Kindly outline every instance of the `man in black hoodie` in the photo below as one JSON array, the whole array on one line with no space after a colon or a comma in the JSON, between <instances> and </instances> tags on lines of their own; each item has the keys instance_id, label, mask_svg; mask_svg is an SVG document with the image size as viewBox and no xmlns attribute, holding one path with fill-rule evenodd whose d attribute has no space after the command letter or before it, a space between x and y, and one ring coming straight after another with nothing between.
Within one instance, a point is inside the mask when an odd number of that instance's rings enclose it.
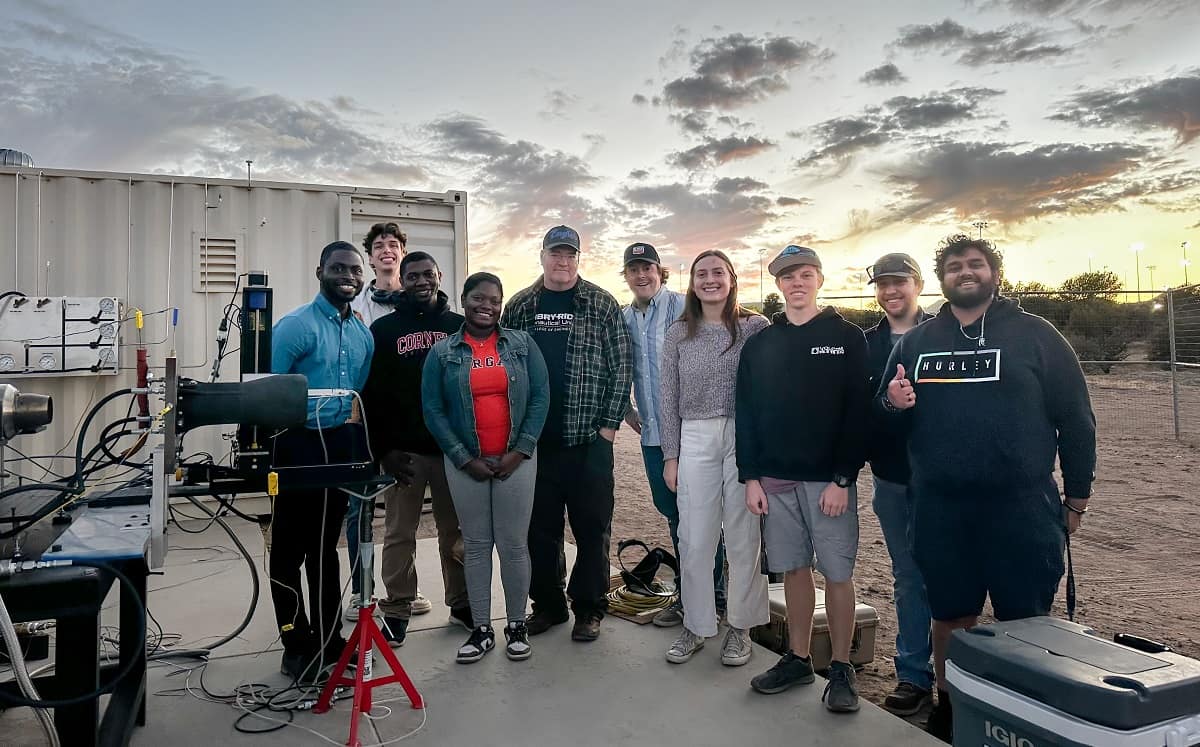
<instances>
[{"instance_id":1,"label":"man in black hoodie","mask_svg":"<svg viewBox=\"0 0 1200 747\"><path fill-rule=\"evenodd\" d=\"M404 464L414 476L410 484L391 487L385 496L386 514L381 563L381 571L387 596L378 603L384 618L383 633L393 647L403 644L417 591L417 576L415 566L416 538L426 487L430 489L440 552L446 603L450 608L451 621L473 630L464 573L462 535L447 483L442 453L424 424L421 402L421 379L425 358L435 343L460 329L464 318L450 309L448 296L438 288L442 275L432 255L416 250L405 255L399 269L403 293L393 313L381 317L371 326L376 348L363 394L371 448L386 472L395 473Z\"/></svg>"},{"instance_id":2,"label":"man in black hoodie","mask_svg":"<svg viewBox=\"0 0 1200 747\"><path fill-rule=\"evenodd\" d=\"M859 706L850 654L855 610L853 571L858 545L856 477L865 460L869 390L866 343L862 331L831 308L817 306L817 293L823 283L820 259L812 249L790 245L768 265L785 302L785 311L774 316L772 325L747 341L740 359L736 388L736 455L740 478L746 485L746 502L750 512L763 517L763 538L768 572L785 574L784 587L788 616L790 648L773 668L751 680L752 688L761 693L778 693L794 685L814 682L810 648L815 600L813 565L824 575L832 654L828 683L823 698L829 711L854 712Z\"/></svg>"},{"instance_id":3,"label":"man in black hoodie","mask_svg":"<svg viewBox=\"0 0 1200 747\"><path fill-rule=\"evenodd\" d=\"M998 621L1048 614L1063 572L1066 535L1076 530L1088 504L1095 467L1095 420L1082 370L1069 343L1045 319L1023 312L1016 302L997 295L1002 259L989 242L958 234L945 240L935 254L935 270L947 302L935 317L904 335L891 353L876 399L881 409L906 422L914 501L914 554L924 578L934 624L933 641L939 700L929 721L928 731L948 741L952 733L950 703L945 694L945 653L952 631L973 626L988 596ZM1062 466L1064 502L1054 478L1056 456Z\"/></svg>"},{"instance_id":4,"label":"man in black hoodie","mask_svg":"<svg viewBox=\"0 0 1200 747\"><path fill-rule=\"evenodd\" d=\"M873 475L873 508L882 530L892 565L897 628L895 666L898 683L882 704L886 710L901 716L914 715L931 700L933 683L931 619L923 581L912 552L912 497L908 488L909 470L903 424L890 417L875 414L868 449L868 457ZM923 282L919 266L908 254L890 253L879 258L868 270L869 284L874 285L876 301L884 312L883 318L865 333L869 353L872 393L877 389L892 349L902 335L930 317L918 304Z\"/></svg>"}]
</instances>

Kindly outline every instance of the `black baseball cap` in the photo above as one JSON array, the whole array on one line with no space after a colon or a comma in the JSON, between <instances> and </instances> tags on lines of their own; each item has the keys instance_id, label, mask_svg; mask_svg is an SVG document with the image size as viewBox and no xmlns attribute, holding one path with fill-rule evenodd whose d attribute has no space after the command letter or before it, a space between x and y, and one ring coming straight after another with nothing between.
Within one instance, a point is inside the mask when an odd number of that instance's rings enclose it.
<instances>
[{"instance_id":1,"label":"black baseball cap","mask_svg":"<svg viewBox=\"0 0 1200 747\"><path fill-rule=\"evenodd\" d=\"M542 247L543 251L548 251L555 248L564 247L572 249L579 253L581 247L579 233L566 225L558 225L549 230L544 237Z\"/></svg>"},{"instance_id":2,"label":"black baseball cap","mask_svg":"<svg viewBox=\"0 0 1200 747\"><path fill-rule=\"evenodd\" d=\"M918 281L922 280L922 275L918 265L912 257L903 253L890 253L882 256L868 269L869 280L868 284L875 283L878 278L891 276L902 277L910 277Z\"/></svg>"},{"instance_id":3,"label":"black baseball cap","mask_svg":"<svg viewBox=\"0 0 1200 747\"><path fill-rule=\"evenodd\" d=\"M639 242L630 245L625 249L623 262L624 266L628 266L632 261L644 261L661 266L661 261L658 253L654 246L643 242Z\"/></svg>"},{"instance_id":4,"label":"black baseball cap","mask_svg":"<svg viewBox=\"0 0 1200 747\"><path fill-rule=\"evenodd\" d=\"M772 276L777 276L789 268L799 265L814 265L819 271L822 267L821 260L815 251L809 248L796 245L788 245L768 264L768 270Z\"/></svg>"}]
</instances>

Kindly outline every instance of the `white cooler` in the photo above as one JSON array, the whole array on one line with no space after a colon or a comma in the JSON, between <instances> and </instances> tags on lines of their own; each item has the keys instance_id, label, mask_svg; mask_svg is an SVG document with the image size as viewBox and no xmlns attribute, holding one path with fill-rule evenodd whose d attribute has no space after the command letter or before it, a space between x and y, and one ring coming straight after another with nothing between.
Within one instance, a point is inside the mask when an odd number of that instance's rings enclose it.
<instances>
[{"instance_id":1,"label":"white cooler","mask_svg":"<svg viewBox=\"0 0 1200 747\"><path fill-rule=\"evenodd\" d=\"M954 744L963 747L1189 747L1200 744L1200 661L1151 647L1149 652L1105 640L1083 626L1047 616L986 625L954 633L947 654L946 672L953 708Z\"/></svg>"}]
</instances>

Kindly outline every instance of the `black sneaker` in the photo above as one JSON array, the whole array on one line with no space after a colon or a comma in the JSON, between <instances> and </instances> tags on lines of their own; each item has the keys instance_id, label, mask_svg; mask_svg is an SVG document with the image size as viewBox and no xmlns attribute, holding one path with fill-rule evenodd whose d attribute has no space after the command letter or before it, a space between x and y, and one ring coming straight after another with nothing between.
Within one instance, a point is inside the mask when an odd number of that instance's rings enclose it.
<instances>
[{"instance_id":1,"label":"black sneaker","mask_svg":"<svg viewBox=\"0 0 1200 747\"><path fill-rule=\"evenodd\" d=\"M550 612L543 610L536 610L526 618L527 628L529 635L533 636L541 634L547 631L552 627L569 621L569 615L568 610L564 609L557 612Z\"/></svg>"},{"instance_id":2,"label":"black sneaker","mask_svg":"<svg viewBox=\"0 0 1200 747\"><path fill-rule=\"evenodd\" d=\"M524 621L508 622L504 632L507 643L506 648L506 655L510 660L518 661L530 658L532 651L528 639L528 630Z\"/></svg>"},{"instance_id":3,"label":"black sneaker","mask_svg":"<svg viewBox=\"0 0 1200 747\"><path fill-rule=\"evenodd\" d=\"M573 627L571 635L572 640L578 642L593 642L599 637L600 629L600 625L604 615L598 611L588 611L576 614L576 621Z\"/></svg>"},{"instance_id":4,"label":"black sneaker","mask_svg":"<svg viewBox=\"0 0 1200 747\"><path fill-rule=\"evenodd\" d=\"M855 685L856 676L852 666L848 663L835 661L830 664L828 672L828 682L822 697L827 709L833 712L853 712L859 710L859 698Z\"/></svg>"},{"instance_id":5,"label":"black sneaker","mask_svg":"<svg viewBox=\"0 0 1200 747\"><path fill-rule=\"evenodd\" d=\"M409 620L396 617L385 616L382 621L381 632L391 648L397 648L403 646L406 636Z\"/></svg>"},{"instance_id":6,"label":"black sneaker","mask_svg":"<svg viewBox=\"0 0 1200 747\"><path fill-rule=\"evenodd\" d=\"M464 607L460 608L452 608L449 614L449 622L462 627L468 631L474 630L474 624L471 611L469 607Z\"/></svg>"},{"instance_id":7,"label":"black sneaker","mask_svg":"<svg viewBox=\"0 0 1200 747\"><path fill-rule=\"evenodd\" d=\"M903 716L910 716L916 714L928 703L932 701L932 690L923 689L912 683L901 681L896 687L885 699L883 705L884 709L896 715Z\"/></svg>"},{"instance_id":8,"label":"black sneaker","mask_svg":"<svg viewBox=\"0 0 1200 747\"><path fill-rule=\"evenodd\" d=\"M774 694L782 692L795 685L804 684L811 684L816 680L810 657L802 659L789 649L780 659L777 663L765 672L751 679L751 686L755 691L765 694Z\"/></svg>"},{"instance_id":9,"label":"black sneaker","mask_svg":"<svg viewBox=\"0 0 1200 747\"><path fill-rule=\"evenodd\" d=\"M303 653L289 653L285 651L282 657L280 671L295 684L311 684L316 682L322 670L320 658L313 654Z\"/></svg>"},{"instance_id":10,"label":"black sneaker","mask_svg":"<svg viewBox=\"0 0 1200 747\"><path fill-rule=\"evenodd\" d=\"M483 658L485 654L495 646L495 635L491 627L487 625L481 625L473 630L469 638L457 652L456 659L458 663L466 664L476 662Z\"/></svg>"},{"instance_id":11,"label":"black sneaker","mask_svg":"<svg viewBox=\"0 0 1200 747\"><path fill-rule=\"evenodd\" d=\"M938 697L926 724L926 733L948 744L953 744L953 717L950 699L944 692L939 690Z\"/></svg>"}]
</instances>

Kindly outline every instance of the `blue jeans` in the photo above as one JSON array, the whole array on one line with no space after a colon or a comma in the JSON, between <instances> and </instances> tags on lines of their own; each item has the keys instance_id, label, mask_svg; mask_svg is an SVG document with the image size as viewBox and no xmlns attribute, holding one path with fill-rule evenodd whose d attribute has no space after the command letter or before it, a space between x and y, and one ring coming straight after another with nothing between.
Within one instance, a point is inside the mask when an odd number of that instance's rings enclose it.
<instances>
[{"instance_id":1,"label":"blue jeans","mask_svg":"<svg viewBox=\"0 0 1200 747\"><path fill-rule=\"evenodd\" d=\"M347 555L349 560L351 579L351 589L353 594L361 594L361 576L359 572L359 518L362 501L353 497L349 501L349 505L346 520Z\"/></svg>"},{"instance_id":2,"label":"blue jeans","mask_svg":"<svg viewBox=\"0 0 1200 747\"><path fill-rule=\"evenodd\" d=\"M873 508L880 524L891 559L894 579L894 597L898 626L896 645L897 654L894 660L898 680L931 690L934 677L930 661L932 653L931 628L931 615L924 583L913 553L913 502L908 486L874 477Z\"/></svg>"},{"instance_id":3,"label":"blue jeans","mask_svg":"<svg viewBox=\"0 0 1200 747\"><path fill-rule=\"evenodd\" d=\"M679 516L677 501L677 494L668 488L663 477L664 461L662 449L657 446L641 446L654 506L667 520L674 551L677 559L679 558L679 545L678 538ZM726 601L725 550L723 540L718 542L713 570L716 608L723 612L727 606ZM679 580L677 576L676 585L679 589Z\"/></svg>"}]
</instances>

